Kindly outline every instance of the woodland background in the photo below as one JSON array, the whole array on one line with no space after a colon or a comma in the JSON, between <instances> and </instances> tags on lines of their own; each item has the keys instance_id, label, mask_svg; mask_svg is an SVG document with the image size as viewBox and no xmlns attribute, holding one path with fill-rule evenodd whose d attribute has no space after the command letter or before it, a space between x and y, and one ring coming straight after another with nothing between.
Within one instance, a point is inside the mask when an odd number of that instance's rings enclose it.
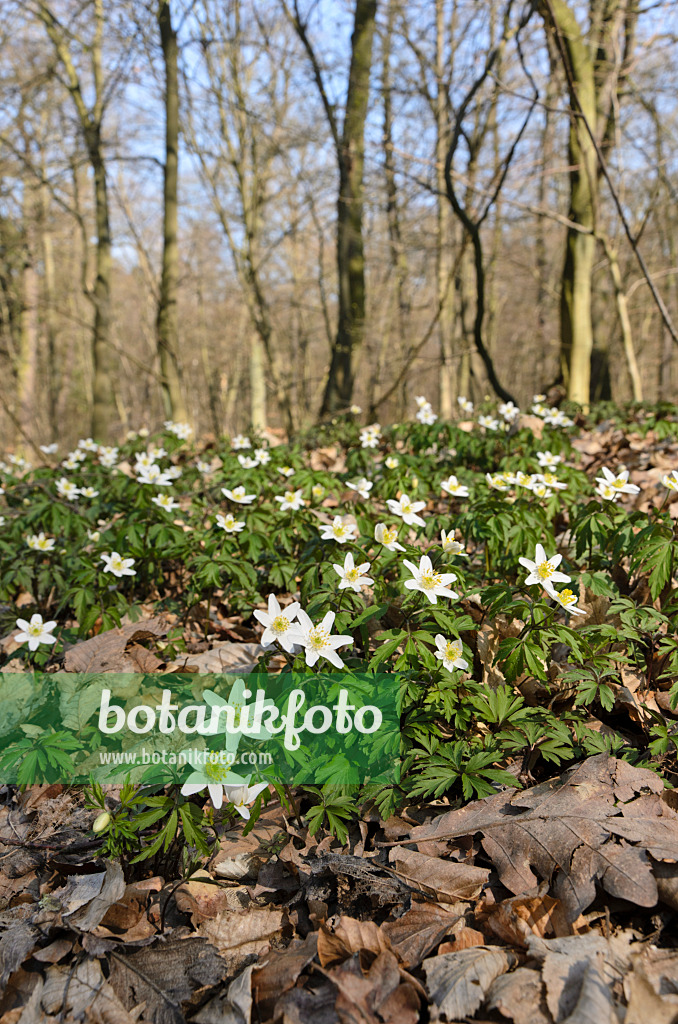
<instances>
[{"instance_id":1,"label":"woodland background","mask_svg":"<svg viewBox=\"0 0 678 1024\"><path fill-rule=\"evenodd\" d=\"M571 399L670 400L678 302L678 14L674 0L350 0L0 0L0 435L9 446L83 436L110 438L171 418L190 421L198 435L270 426L292 432L358 402L367 420L396 421L412 411L414 394L424 392L445 419L456 414L458 396L510 395L521 405L556 383Z\"/></svg>"}]
</instances>

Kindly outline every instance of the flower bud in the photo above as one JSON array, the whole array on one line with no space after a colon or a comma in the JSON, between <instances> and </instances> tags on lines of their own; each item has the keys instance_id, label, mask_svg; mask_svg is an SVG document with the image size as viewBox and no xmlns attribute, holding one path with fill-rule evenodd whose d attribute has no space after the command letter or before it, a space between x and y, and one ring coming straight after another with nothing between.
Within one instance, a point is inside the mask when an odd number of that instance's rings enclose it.
<instances>
[{"instance_id":1,"label":"flower bud","mask_svg":"<svg viewBox=\"0 0 678 1024\"><path fill-rule=\"evenodd\" d=\"M96 833L104 831L111 821L111 816L107 811L103 811L96 818L92 826L92 831Z\"/></svg>"}]
</instances>

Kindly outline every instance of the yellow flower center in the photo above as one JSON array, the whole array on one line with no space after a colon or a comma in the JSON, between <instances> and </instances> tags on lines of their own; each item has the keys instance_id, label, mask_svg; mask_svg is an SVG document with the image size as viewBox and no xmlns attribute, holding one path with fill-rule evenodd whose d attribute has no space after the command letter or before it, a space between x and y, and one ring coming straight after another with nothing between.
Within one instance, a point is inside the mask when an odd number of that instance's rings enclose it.
<instances>
[{"instance_id":1,"label":"yellow flower center","mask_svg":"<svg viewBox=\"0 0 678 1024\"><path fill-rule=\"evenodd\" d=\"M351 582L355 582L355 581L359 576L359 570L356 568L346 570L345 575L345 579Z\"/></svg>"},{"instance_id":2,"label":"yellow flower center","mask_svg":"<svg viewBox=\"0 0 678 1024\"><path fill-rule=\"evenodd\" d=\"M394 542L397 536L397 529L395 528L385 529L383 536L383 541L386 545Z\"/></svg>"},{"instance_id":3,"label":"yellow flower center","mask_svg":"<svg viewBox=\"0 0 678 1024\"><path fill-rule=\"evenodd\" d=\"M321 650L328 645L330 634L325 628L319 626L310 630L308 638L308 645L315 650Z\"/></svg>"},{"instance_id":4,"label":"yellow flower center","mask_svg":"<svg viewBox=\"0 0 678 1024\"><path fill-rule=\"evenodd\" d=\"M460 644L453 642L448 642L445 649L445 655L446 659L452 661L456 660L460 657L461 651Z\"/></svg>"},{"instance_id":5,"label":"yellow flower center","mask_svg":"<svg viewBox=\"0 0 678 1024\"><path fill-rule=\"evenodd\" d=\"M285 492L285 500L286 502L291 503L295 501L295 496L294 492L288 491L289 492Z\"/></svg>"},{"instance_id":6,"label":"yellow flower center","mask_svg":"<svg viewBox=\"0 0 678 1024\"><path fill-rule=\"evenodd\" d=\"M208 761L204 768L204 775L212 782L222 784L226 782L229 772L229 768L227 765L217 762Z\"/></svg>"},{"instance_id":7,"label":"yellow flower center","mask_svg":"<svg viewBox=\"0 0 678 1024\"><path fill-rule=\"evenodd\" d=\"M282 633L286 632L290 625L289 619L285 615L281 614L274 618L271 628L277 633Z\"/></svg>"},{"instance_id":8,"label":"yellow flower center","mask_svg":"<svg viewBox=\"0 0 678 1024\"><path fill-rule=\"evenodd\" d=\"M541 579L549 579L553 574L555 570L549 561L545 561L537 565L537 573Z\"/></svg>"},{"instance_id":9,"label":"yellow flower center","mask_svg":"<svg viewBox=\"0 0 678 1024\"><path fill-rule=\"evenodd\" d=\"M341 523L333 525L333 532L334 536L338 538L344 536L347 530L347 528L344 524Z\"/></svg>"},{"instance_id":10,"label":"yellow flower center","mask_svg":"<svg viewBox=\"0 0 678 1024\"><path fill-rule=\"evenodd\" d=\"M568 606L576 603L576 598L573 592L569 589L565 589L559 594L560 601L563 605Z\"/></svg>"},{"instance_id":11,"label":"yellow flower center","mask_svg":"<svg viewBox=\"0 0 678 1024\"><path fill-rule=\"evenodd\" d=\"M401 513L406 514L411 513L412 507L410 502L401 502Z\"/></svg>"},{"instance_id":12,"label":"yellow flower center","mask_svg":"<svg viewBox=\"0 0 678 1024\"><path fill-rule=\"evenodd\" d=\"M42 631L42 624L34 624L29 626L28 632L33 636L37 636L41 635Z\"/></svg>"},{"instance_id":13,"label":"yellow flower center","mask_svg":"<svg viewBox=\"0 0 678 1024\"><path fill-rule=\"evenodd\" d=\"M626 481L623 476L619 476L613 481L611 486L615 489L622 489L626 485Z\"/></svg>"},{"instance_id":14,"label":"yellow flower center","mask_svg":"<svg viewBox=\"0 0 678 1024\"><path fill-rule=\"evenodd\" d=\"M432 570L427 570L421 573L420 582L421 586L426 590L431 590L441 585L441 575Z\"/></svg>"}]
</instances>

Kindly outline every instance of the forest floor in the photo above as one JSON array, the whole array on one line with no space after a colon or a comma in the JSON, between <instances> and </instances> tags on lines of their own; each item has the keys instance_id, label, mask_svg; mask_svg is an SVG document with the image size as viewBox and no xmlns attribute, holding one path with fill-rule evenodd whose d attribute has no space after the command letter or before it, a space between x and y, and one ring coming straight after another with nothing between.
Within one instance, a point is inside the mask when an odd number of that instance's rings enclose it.
<instances>
[{"instance_id":1,"label":"forest floor","mask_svg":"<svg viewBox=\"0 0 678 1024\"><path fill-rule=\"evenodd\" d=\"M47 1022L246 1024L406 1024L473 1020L522 1024L669 1024L678 1020L678 800L677 796L678 606L675 595L678 422L645 410L557 425L531 415L504 432L476 425L408 424L372 436L346 422L293 445L260 445L271 456L248 468L254 446L230 451L211 441L192 447L169 433L151 464L182 469L166 486L146 487L137 457L151 442L137 436L113 458L93 449L71 467L5 465L2 558L4 637L0 644L0 1024ZM314 622L345 638L332 649L348 679L400 677L399 776L390 782L364 775L359 786L346 783L347 751L329 739L315 780L249 773L239 812L233 785L214 803L214 785L185 788L144 774L129 784L93 769L89 786L69 784L68 763L91 769L102 741L91 696L104 681L122 703L156 699L166 680L181 681L194 700L224 680L306 674L323 684L300 614L293 652L260 646L271 592L284 609L296 601ZM30 651L14 619L40 613L58 637ZM9 721L28 671L34 687L21 720ZM104 572L113 552L133 560L134 576ZM56 482L75 479L81 495L53 495ZM41 531L56 544L40 550L25 543ZM370 582L352 586L357 565ZM253 501L234 501L240 483Z\"/></svg>"}]
</instances>

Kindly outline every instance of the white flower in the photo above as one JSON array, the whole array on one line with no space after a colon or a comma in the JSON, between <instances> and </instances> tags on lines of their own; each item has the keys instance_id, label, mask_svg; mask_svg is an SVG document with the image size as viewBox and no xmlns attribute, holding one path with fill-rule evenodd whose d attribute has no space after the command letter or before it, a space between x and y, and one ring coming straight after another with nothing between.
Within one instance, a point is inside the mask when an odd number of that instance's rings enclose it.
<instances>
[{"instance_id":1,"label":"white flower","mask_svg":"<svg viewBox=\"0 0 678 1024\"><path fill-rule=\"evenodd\" d=\"M496 431L498 428L499 424L498 420L489 415L480 415L478 418L479 425L483 427L487 430Z\"/></svg>"},{"instance_id":2,"label":"white flower","mask_svg":"<svg viewBox=\"0 0 678 1024\"><path fill-rule=\"evenodd\" d=\"M637 494L641 491L639 487L628 482L629 470L618 470L616 475L610 471L607 467L602 467L602 477L596 477L596 482L602 485L606 485L620 493Z\"/></svg>"},{"instance_id":3,"label":"white flower","mask_svg":"<svg viewBox=\"0 0 678 1024\"><path fill-rule=\"evenodd\" d=\"M358 492L361 497L366 500L370 497L370 492L373 487L373 483L364 477L363 477L354 482L347 482L347 487Z\"/></svg>"},{"instance_id":4,"label":"white flower","mask_svg":"<svg viewBox=\"0 0 678 1024\"><path fill-rule=\"evenodd\" d=\"M250 469L255 468L259 465L258 459L243 455L239 454L237 458L242 468L246 469Z\"/></svg>"},{"instance_id":5,"label":"white flower","mask_svg":"<svg viewBox=\"0 0 678 1024\"><path fill-rule=\"evenodd\" d=\"M434 570L430 558L425 555L421 557L419 566L406 559L402 561L411 573L414 579L404 581L405 588L412 590L418 590L425 594L431 603L437 603L438 596L456 599L459 594L449 589L448 584L454 582L457 578L454 573L440 573Z\"/></svg>"},{"instance_id":6,"label":"white flower","mask_svg":"<svg viewBox=\"0 0 678 1024\"><path fill-rule=\"evenodd\" d=\"M432 406L426 401L425 404L420 407L416 415L416 419L420 422L427 425L431 425L436 422L438 417L433 411Z\"/></svg>"},{"instance_id":7,"label":"white flower","mask_svg":"<svg viewBox=\"0 0 678 1024\"><path fill-rule=\"evenodd\" d=\"M543 498L548 498L553 495L553 491L546 486L546 484L537 481L533 483L531 488L532 492L536 497Z\"/></svg>"},{"instance_id":8,"label":"white flower","mask_svg":"<svg viewBox=\"0 0 678 1024\"><path fill-rule=\"evenodd\" d=\"M163 472L169 479L174 480L178 479L182 476L183 472L182 468L176 465L172 465Z\"/></svg>"},{"instance_id":9,"label":"white flower","mask_svg":"<svg viewBox=\"0 0 678 1024\"><path fill-rule=\"evenodd\" d=\"M596 493L605 500L616 502L621 496L621 492L613 487L609 484L602 482L597 485Z\"/></svg>"},{"instance_id":10,"label":"white flower","mask_svg":"<svg viewBox=\"0 0 678 1024\"><path fill-rule=\"evenodd\" d=\"M167 455L167 452L165 448L154 443L151 443L148 447L148 454L152 456L156 460L163 457Z\"/></svg>"},{"instance_id":11,"label":"white flower","mask_svg":"<svg viewBox=\"0 0 678 1024\"><path fill-rule=\"evenodd\" d=\"M239 786L231 784L224 784L223 789L224 795L227 801L233 805L240 816L247 820L250 818L250 813L249 808L245 805L253 803L261 792L268 788L269 783L264 782L251 786Z\"/></svg>"},{"instance_id":12,"label":"white flower","mask_svg":"<svg viewBox=\"0 0 678 1024\"><path fill-rule=\"evenodd\" d=\"M532 413L540 417L544 418L550 410L542 402L538 402L533 405L531 409Z\"/></svg>"},{"instance_id":13,"label":"white flower","mask_svg":"<svg viewBox=\"0 0 678 1024\"><path fill-rule=\"evenodd\" d=\"M193 433L192 428L189 424L185 423L169 421L165 421L164 425L167 430L178 438L184 440L188 440L192 433Z\"/></svg>"},{"instance_id":14,"label":"white flower","mask_svg":"<svg viewBox=\"0 0 678 1024\"><path fill-rule=\"evenodd\" d=\"M448 534L445 530L441 530L441 546L443 551L447 553L466 556L466 553L463 545L454 538L453 531Z\"/></svg>"},{"instance_id":15,"label":"white flower","mask_svg":"<svg viewBox=\"0 0 678 1024\"><path fill-rule=\"evenodd\" d=\"M370 568L370 562L365 562L359 565L354 565L354 560L353 556L350 552L345 555L344 566L334 562L333 567L339 576L341 581L339 584L339 590L350 588L359 593L361 586L365 584L371 584L375 581L368 576L363 574Z\"/></svg>"},{"instance_id":16,"label":"white flower","mask_svg":"<svg viewBox=\"0 0 678 1024\"><path fill-rule=\"evenodd\" d=\"M237 533L244 529L245 525L246 525L244 521L237 521L232 513L229 513L225 515L218 513L216 517L216 525L228 533Z\"/></svg>"},{"instance_id":17,"label":"white flower","mask_svg":"<svg viewBox=\"0 0 678 1024\"><path fill-rule=\"evenodd\" d=\"M380 522L376 524L374 534L375 540L383 545L388 551L405 551L405 548L397 542L398 531L396 527L387 528L385 524Z\"/></svg>"},{"instance_id":18,"label":"white flower","mask_svg":"<svg viewBox=\"0 0 678 1024\"><path fill-rule=\"evenodd\" d=\"M99 448L98 455L100 464L106 468L112 468L117 461L119 452L117 447L105 446L100 446Z\"/></svg>"},{"instance_id":19,"label":"white flower","mask_svg":"<svg viewBox=\"0 0 678 1024\"><path fill-rule=\"evenodd\" d=\"M296 511L304 506L305 502L302 496L302 488L295 491L286 491L284 495L275 496L275 501L280 502L280 511L291 510Z\"/></svg>"},{"instance_id":20,"label":"white flower","mask_svg":"<svg viewBox=\"0 0 678 1024\"><path fill-rule=\"evenodd\" d=\"M208 462L198 459L195 464L198 472L202 475L208 475L211 471L211 466Z\"/></svg>"},{"instance_id":21,"label":"white flower","mask_svg":"<svg viewBox=\"0 0 678 1024\"><path fill-rule=\"evenodd\" d=\"M499 405L498 410L499 414L508 422L513 422L520 414L520 410L513 402L509 401L510 402L503 403Z\"/></svg>"},{"instance_id":22,"label":"white flower","mask_svg":"<svg viewBox=\"0 0 678 1024\"><path fill-rule=\"evenodd\" d=\"M75 457L73 452L62 462L62 468L68 470L72 470L77 469L80 464L81 460ZM84 457L84 453L75 453L76 454L83 454Z\"/></svg>"},{"instance_id":23,"label":"white flower","mask_svg":"<svg viewBox=\"0 0 678 1024\"><path fill-rule=\"evenodd\" d=\"M42 530L39 534L27 536L26 540L27 546L33 550L46 551L53 551L56 543L54 538L48 538Z\"/></svg>"},{"instance_id":24,"label":"white flower","mask_svg":"<svg viewBox=\"0 0 678 1024\"><path fill-rule=\"evenodd\" d=\"M78 448L84 451L97 452L99 447L98 443L94 441L90 436L89 438L85 439L80 439L77 444Z\"/></svg>"},{"instance_id":25,"label":"white flower","mask_svg":"<svg viewBox=\"0 0 678 1024\"><path fill-rule=\"evenodd\" d=\"M136 453L135 458L135 472L140 472L141 470L150 468L155 463L157 456L155 451L148 450L150 451Z\"/></svg>"},{"instance_id":26,"label":"white flower","mask_svg":"<svg viewBox=\"0 0 678 1024\"><path fill-rule=\"evenodd\" d=\"M265 628L261 640L261 644L265 649L271 646L277 641L288 654L293 651L296 644L302 643L298 637L299 627L292 622L296 617L300 607L299 602L294 602L282 609L276 597L271 593L268 598L268 613L255 609L253 615Z\"/></svg>"},{"instance_id":27,"label":"white flower","mask_svg":"<svg viewBox=\"0 0 678 1024\"><path fill-rule=\"evenodd\" d=\"M0 526L6 525L5 524L6 521L4 516L0 516Z\"/></svg>"},{"instance_id":28,"label":"white flower","mask_svg":"<svg viewBox=\"0 0 678 1024\"><path fill-rule=\"evenodd\" d=\"M415 397L415 400L419 409L421 409L427 406L430 406L430 404L426 397L421 395Z\"/></svg>"},{"instance_id":29,"label":"white flower","mask_svg":"<svg viewBox=\"0 0 678 1024\"><path fill-rule=\"evenodd\" d=\"M399 459L394 456L388 456L385 460L385 466L389 469L395 469L399 464Z\"/></svg>"},{"instance_id":30,"label":"white flower","mask_svg":"<svg viewBox=\"0 0 678 1024\"><path fill-rule=\"evenodd\" d=\"M222 494L228 499L239 504L250 504L255 500L256 496L255 494L246 494L244 486L238 485L232 491L226 488L222 488Z\"/></svg>"},{"instance_id":31,"label":"white flower","mask_svg":"<svg viewBox=\"0 0 678 1024\"><path fill-rule=\"evenodd\" d=\"M326 524L321 526L321 539L326 540L335 540L341 543L354 539L354 534L356 530L356 525L346 522L341 516L336 515L333 520L332 524Z\"/></svg>"},{"instance_id":32,"label":"white flower","mask_svg":"<svg viewBox=\"0 0 678 1024\"><path fill-rule=\"evenodd\" d=\"M170 486L172 481L168 472L162 470L156 464L152 464L147 467L142 467L138 469L137 483L145 485L150 484L157 486Z\"/></svg>"},{"instance_id":33,"label":"white flower","mask_svg":"<svg viewBox=\"0 0 678 1024\"><path fill-rule=\"evenodd\" d=\"M159 494L151 499L152 502L164 510L169 512L179 508L179 504L171 495L165 494Z\"/></svg>"},{"instance_id":34,"label":"white flower","mask_svg":"<svg viewBox=\"0 0 678 1024\"><path fill-rule=\"evenodd\" d=\"M325 487L320 484L316 484L312 486L311 491L312 495L315 500L320 500L324 497L325 493Z\"/></svg>"},{"instance_id":35,"label":"white flower","mask_svg":"<svg viewBox=\"0 0 678 1024\"><path fill-rule=\"evenodd\" d=\"M56 621L43 622L41 614L35 612L29 621L20 618L16 620L16 624L21 631L13 638L20 643L27 643L30 651L35 651L40 644L54 644L56 641L56 637L52 635L52 631L57 625Z\"/></svg>"},{"instance_id":36,"label":"white flower","mask_svg":"<svg viewBox=\"0 0 678 1024\"><path fill-rule=\"evenodd\" d=\"M257 448L254 453L255 457L261 465L265 465L271 461L271 456L266 448Z\"/></svg>"},{"instance_id":37,"label":"white flower","mask_svg":"<svg viewBox=\"0 0 678 1024\"><path fill-rule=\"evenodd\" d=\"M529 574L524 581L526 585L541 585L552 597L555 593L554 582L569 582L571 578L563 573L556 570L562 559L562 554L557 554L547 559L544 547L540 544L536 544L535 562L523 557L519 558L519 563L529 570Z\"/></svg>"},{"instance_id":38,"label":"white flower","mask_svg":"<svg viewBox=\"0 0 678 1024\"><path fill-rule=\"evenodd\" d=\"M98 496L99 492L91 486L89 486L80 489L80 494L84 497L92 499Z\"/></svg>"},{"instance_id":39,"label":"white flower","mask_svg":"<svg viewBox=\"0 0 678 1024\"><path fill-rule=\"evenodd\" d=\"M532 475L524 473L525 472L519 470L512 478L511 482L528 489L531 489L535 479Z\"/></svg>"},{"instance_id":40,"label":"white flower","mask_svg":"<svg viewBox=\"0 0 678 1024\"><path fill-rule=\"evenodd\" d=\"M131 568L136 560L132 558L125 559L118 553L114 551L111 554L101 554L101 560L105 562L103 572L110 572L117 577L130 576L136 575L136 571Z\"/></svg>"},{"instance_id":41,"label":"white flower","mask_svg":"<svg viewBox=\"0 0 678 1024\"><path fill-rule=\"evenodd\" d=\"M550 472L547 472L543 474L534 474L532 478L534 484L542 484L554 491L563 490L567 489L567 483L559 480L556 475Z\"/></svg>"},{"instance_id":42,"label":"white flower","mask_svg":"<svg viewBox=\"0 0 678 1024\"><path fill-rule=\"evenodd\" d=\"M558 409L553 408L549 408L539 413L547 424L552 426L561 427L571 426L575 423Z\"/></svg>"},{"instance_id":43,"label":"white flower","mask_svg":"<svg viewBox=\"0 0 678 1024\"><path fill-rule=\"evenodd\" d=\"M278 472L287 478L291 477L295 471L293 467L287 466L278 467Z\"/></svg>"},{"instance_id":44,"label":"white flower","mask_svg":"<svg viewBox=\"0 0 678 1024\"><path fill-rule=\"evenodd\" d=\"M468 497L469 493L468 489L465 485L461 485L458 481L456 475L450 475L447 479L442 481L440 485L441 489L452 496L459 497Z\"/></svg>"},{"instance_id":45,"label":"white flower","mask_svg":"<svg viewBox=\"0 0 678 1024\"><path fill-rule=\"evenodd\" d=\"M297 614L299 625L299 630L297 642L304 648L307 666L312 667L321 656L339 669L344 668L344 664L336 652L337 648L346 645L353 645L353 638L349 635L332 635L331 631L336 614L332 611L327 612L320 624L316 626L304 610L300 609Z\"/></svg>"},{"instance_id":46,"label":"white flower","mask_svg":"<svg viewBox=\"0 0 678 1024\"><path fill-rule=\"evenodd\" d=\"M566 589L560 592L554 592L550 595L570 614L586 615L586 613L581 609L577 607L577 597L570 589Z\"/></svg>"},{"instance_id":47,"label":"white flower","mask_svg":"<svg viewBox=\"0 0 678 1024\"><path fill-rule=\"evenodd\" d=\"M467 670L469 666L467 661L463 657L463 648L461 640L449 640L439 633L436 637L436 646L435 657L441 660L444 668L451 672L455 669Z\"/></svg>"},{"instance_id":48,"label":"white flower","mask_svg":"<svg viewBox=\"0 0 678 1024\"><path fill-rule=\"evenodd\" d=\"M65 477L61 477L56 483L56 489L60 496L67 498L76 498L80 493L79 488Z\"/></svg>"},{"instance_id":49,"label":"white flower","mask_svg":"<svg viewBox=\"0 0 678 1024\"><path fill-rule=\"evenodd\" d=\"M351 405L350 410L351 414L356 415L360 415L362 412L362 408L358 405L355 404Z\"/></svg>"},{"instance_id":50,"label":"white flower","mask_svg":"<svg viewBox=\"0 0 678 1024\"><path fill-rule=\"evenodd\" d=\"M48 455L55 454L58 449L58 444L56 443L45 445L40 445L40 449L43 453Z\"/></svg>"},{"instance_id":51,"label":"white flower","mask_svg":"<svg viewBox=\"0 0 678 1024\"><path fill-rule=\"evenodd\" d=\"M407 494L401 494L400 500L390 499L387 500L387 505L389 509L393 514L401 517L406 524L412 526L416 525L425 526L425 520L417 514L420 510L424 508L426 503L423 501L415 502L411 502Z\"/></svg>"},{"instance_id":52,"label":"white flower","mask_svg":"<svg viewBox=\"0 0 678 1024\"><path fill-rule=\"evenodd\" d=\"M489 473L486 473L486 480L490 488L501 491L508 491L511 481L507 481L505 474L497 474L493 475Z\"/></svg>"},{"instance_id":53,"label":"white flower","mask_svg":"<svg viewBox=\"0 0 678 1024\"><path fill-rule=\"evenodd\" d=\"M678 471L674 470L669 474L662 476L662 483L668 490L678 491Z\"/></svg>"},{"instance_id":54,"label":"white flower","mask_svg":"<svg viewBox=\"0 0 678 1024\"><path fill-rule=\"evenodd\" d=\"M20 469L26 469L30 468L30 464L21 456L10 454L8 457L10 463Z\"/></svg>"},{"instance_id":55,"label":"white flower","mask_svg":"<svg viewBox=\"0 0 678 1024\"><path fill-rule=\"evenodd\" d=\"M381 435L380 424L374 424L363 429L360 433L360 439L362 448L374 448L378 446Z\"/></svg>"},{"instance_id":56,"label":"white flower","mask_svg":"<svg viewBox=\"0 0 678 1024\"><path fill-rule=\"evenodd\" d=\"M545 394L535 394L533 397L533 403L537 404L544 403L547 397Z\"/></svg>"},{"instance_id":57,"label":"white flower","mask_svg":"<svg viewBox=\"0 0 678 1024\"><path fill-rule=\"evenodd\" d=\"M232 439L232 446L233 450L246 450L251 448L251 443L249 437L239 434Z\"/></svg>"},{"instance_id":58,"label":"white flower","mask_svg":"<svg viewBox=\"0 0 678 1024\"><path fill-rule=\"evenodd\" d=\"M464 396L459 396L457 400L461 410L466 413L473 414L474 410L474 406L473 402L468 399Z\"/></svg>"},{"instance_id":59,"label":"white flower","mask_svg":"<svg viewBox=\"0 0 678 1024\"><path fill-rule=\"evenodd\" d=\"M539 466L553 469L562 461L562 456L553 454L548 450L541 452L536 452Z\"/></svg>"}]
</instances>

